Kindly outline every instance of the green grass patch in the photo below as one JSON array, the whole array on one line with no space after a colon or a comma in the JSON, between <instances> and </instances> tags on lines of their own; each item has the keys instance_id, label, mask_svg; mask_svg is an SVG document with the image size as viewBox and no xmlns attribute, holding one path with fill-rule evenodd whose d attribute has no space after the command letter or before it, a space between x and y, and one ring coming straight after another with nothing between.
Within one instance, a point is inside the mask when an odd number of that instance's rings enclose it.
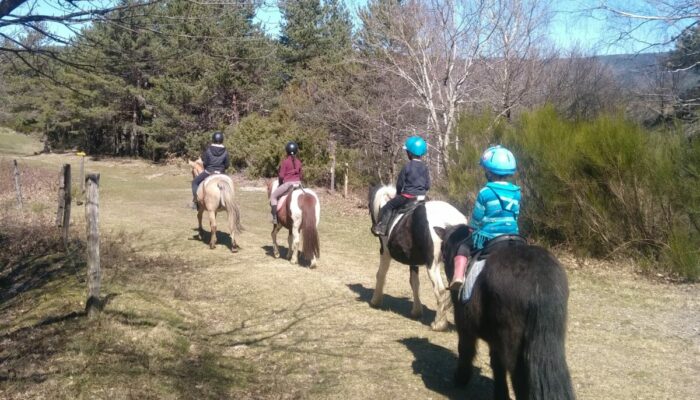
<instances>
[{"instance_id":1,"label":"green grass patch","mask_svg":"<svg viewBox=\"0 0 700 400\"><path fill-rule=\"evenodd\" d=\"M31 155L42 150L43 146L36 137L15 132L7 128L0 127L0 154L17 155Z\"/></svg>"}]
</instances>

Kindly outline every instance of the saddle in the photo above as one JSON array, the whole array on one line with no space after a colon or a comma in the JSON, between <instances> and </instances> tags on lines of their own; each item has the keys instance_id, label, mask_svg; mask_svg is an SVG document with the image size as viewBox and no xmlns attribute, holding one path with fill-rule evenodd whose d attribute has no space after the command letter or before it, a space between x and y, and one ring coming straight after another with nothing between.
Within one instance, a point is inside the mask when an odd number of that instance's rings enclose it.
<instances>
[{"instance_id":1,"label":"saddle","mask_svg":"<svg viewBox=\"0 0 700 400\"><path fill-rule=\"evenodd\" d=\"M466 304L471 297L476 280L486 264L487 256L497 244L504 244L527 243L526 239L522 236L518 235L502 235L488 241L482 249L473 252L467 267L467 275L458 296L459 300L462 304Z\"/></svg>"},{"instance_id":2,"label":"saddle","mask_svg":"<svg viewBox=\"0 0 700 400\"><path fill-rule=\"evenodd\" d=\"M231 177L225 173L217 172L212 172L200 183L197 189L197 193L199 194L199 190L202 189L202 200L205 194L204 189L209 182L214 179L224 179L229 183L231 187L234 187L234 183Z\"/></svg>"},{"instance_id":3,"label":"saddle","mask_svg":"<svg viewBox=\"0 0 700 400\"><path fill-rule=\"evenodd\" d=\"M426 196L417 196L414 200L393 211L388 223L388 227L387 236L389 236L394 225L401 218L405 215L412 213L419 205L423 204L427 201Z\"/></svg>"},{"instance_id":4,"label":"saddle","mask_svg":"<svg viewBox=\"0 0 700 400\"><path fill-rule=\"evenodd\" d=\"M297 184L294 184L285 192L280 196L277 205L277 212L279 213L283 208L287 208L288 210L289 206L288 207L287 203L290 203L291 198L288 197L293 191L302 187L301 183Z\"/></svg>"}]
</instances>

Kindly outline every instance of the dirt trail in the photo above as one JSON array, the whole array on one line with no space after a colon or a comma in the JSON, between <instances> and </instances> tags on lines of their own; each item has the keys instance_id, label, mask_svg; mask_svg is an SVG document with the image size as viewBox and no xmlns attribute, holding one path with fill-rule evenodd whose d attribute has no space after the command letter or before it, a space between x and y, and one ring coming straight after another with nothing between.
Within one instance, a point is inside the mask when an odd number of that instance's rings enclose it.
<instances>
[{"instance_id":1,"label":"dirt trail","mask_svg":"<svg viewBox=\"0 0 700 400\"><path fill-rule=\"evenodd\" d=\"M89 169L101 172L101 226L107 237L125 232L134 254L146 257L163 256L180 258L187 268L172 268L176 276L162 277L175 287L160 287L158 275L144 276L144 285L163 295L163 307L190 326L196 327L191 347L205 344L227 365L251 365L254 374L242 388L226 389L208 397L261 398L408 398L415 399L446 398L489 399L492 393L487 349L482 345L476 360L482 374L465 389L454 389L450 379L456 360L456 332L432 332L428 326L434 317L435 303L426 274L421 270L421 296L426 308L422 320L409 319L411 295L407 267L393 262L388 275L383 309L369 308L378 259L378 243L370 234L367 212L342 205L342 199L323 194L320 227L321 257L316 271L271 257L270 225L265 193L258 190L236 190L246 231L237 238L242 250L233 255L222 245L210 251L205 243L195 239L196 212L185 208L189 194L188 170L179 166L153 167L140 162L90 162ZM700 305L698 285L666 285L635 276L628 267L612 265L595 269L561 253L569 275L571 290L567 356L578 399L647 399L696 398L700 389L697 377L700 372ZM134 293L116 294L107 307L125 313L134 308ZM59 165L60 156L43 156L38 162ZM219 216L219 230L225 226L225 215ZM36 394L51 386L37 386ZM280 243L286 245L285 235L280 235Z\"/></svg>"}]
</instances>

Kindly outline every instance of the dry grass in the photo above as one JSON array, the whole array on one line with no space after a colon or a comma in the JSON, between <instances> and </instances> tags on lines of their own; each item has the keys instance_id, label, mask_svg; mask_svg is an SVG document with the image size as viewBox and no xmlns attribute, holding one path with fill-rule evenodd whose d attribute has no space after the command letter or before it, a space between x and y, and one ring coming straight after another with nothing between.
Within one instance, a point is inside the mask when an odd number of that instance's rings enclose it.
<instances>
[{"instance_id":1,"label":"dry grass","mask_svg":"<svg viewBox=\"0 0 700 400\"><path fill-rule=\"evenodd\" d=\"M97 321L87 321L82 312L86 290L80 241L73 243L74 253L66 257L48 227L37 222L29 232L3 228L1 290L38 275L42 284L28 286L0 304L0 398L183 398L289 399L306 398L491 398L491 383L487 349L482 347L476 365L481 369L477 380L464 389L454 389L450 380L456 360L456 333L432 333L429 328L436 304L424 272L421 294L426 305L424 318L416 321L408 318L411 303L407 268L394 264L389 272L383 309L368 307L376 271L378 242L369 234L369 220L360 194L348 201L320 190L322 207L320 234L323 257L316 271L270 257L268 210L264 191L237 190L246 231L237 238L243 250L233 256L222 246L212 251L195 237L196 213L185 208L189 198L189 171L184 165L157 166L139 161L109 159L89 162L88 169L101 172L101 211L104 313ZM700 303L697 285L672 285L637 276L632 265L617 263L595 263L559 253L569 272L571 291L567 354L578 399L626 399L695 398L700 355ZM59 164L78 159L49 154L22 161L57 177ZM72 232L79 240L83 234L82 211L75 208ZM44 233L44 241L26 245L23 238L38 238ZM239 187L260 184L237 178ZM5 245L25 250L5 252ZM14 225L3 217L2 226Z\"/></svg>"}]
</instances>

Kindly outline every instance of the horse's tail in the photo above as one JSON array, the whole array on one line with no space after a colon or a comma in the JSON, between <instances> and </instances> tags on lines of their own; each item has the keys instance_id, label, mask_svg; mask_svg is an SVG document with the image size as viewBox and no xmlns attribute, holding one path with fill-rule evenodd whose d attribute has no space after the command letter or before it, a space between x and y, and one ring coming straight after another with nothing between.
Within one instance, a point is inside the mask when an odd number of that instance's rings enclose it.
<instances>
[{"instance_id":1,"label":"horse's tail","mask_svg":"<svg viewBox=\"0 0 700 400\"><path fill-rule=\"evenodd\" d=\"M302 253L305 259L310 260L315 257L320 257L320 248L317 227L316 213L317 201L316 197L310 194L301 194L298 198L300 208L302 212L302 216L301 229L303 238L302 243Z\"/></svg>"},{"instance_id":2,"label":"horse's tail","mask_svg":"<svg viewBox=\"0 0 700 400\"><path fill-rule=\"evenodd\" d=\"M234 193L233 188L227 181L222 181L217 184L221 192L221 198L222 206L224 206L227 211L229 227L231 233L235 232L240 233L243 229L240 220L240 210L238 206L234 201Z\"/></svg>"},{"instance_id":3,"label":"horse's tail","mask_svg":"<svg viewBox=\"0 0 700 400\"><path fill-rule=\"evenodd\" d=\"M552 284L549 290L538 290L534 287L535 292L528 306L523 343L523 348L518 361L521 368L516 368L516 375L520 375L520 382L528 382L529 399L533 400L552 399L573 400L575 397L570 376L565 357L565 344L568 292L568 286L565 273L560 265L554 260L554 264L542 267L549 270L550 276L546 277Z\"/></svg>"}]
</instances>

